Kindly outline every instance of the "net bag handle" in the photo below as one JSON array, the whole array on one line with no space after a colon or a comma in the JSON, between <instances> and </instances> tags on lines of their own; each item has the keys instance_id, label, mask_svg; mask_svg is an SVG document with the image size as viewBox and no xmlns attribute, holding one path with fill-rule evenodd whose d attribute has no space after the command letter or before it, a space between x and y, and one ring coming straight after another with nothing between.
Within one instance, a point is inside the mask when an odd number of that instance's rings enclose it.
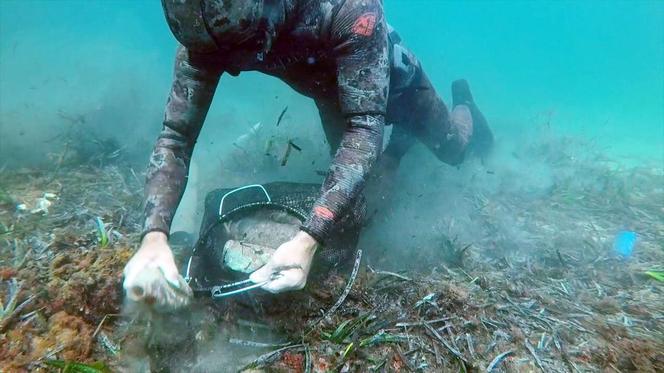
<instances>
[{"instance_id":1,"label":"net bag handle","mask_svg":"<svg viewBox=\"0 0 664 373\"><path fill-rule=\"evenodd\" d=\"M268 202L272 202L272 200L269 194L262 184L252 184L251 185L247 185L242 187L239 187L228 192L222 196L219 206L218 216L220 217L223 216L223 208L226 197L237 192L248 189L254 188L258 188L262 190L266 197L267 201Z\"/></svg>"}]
</instances>

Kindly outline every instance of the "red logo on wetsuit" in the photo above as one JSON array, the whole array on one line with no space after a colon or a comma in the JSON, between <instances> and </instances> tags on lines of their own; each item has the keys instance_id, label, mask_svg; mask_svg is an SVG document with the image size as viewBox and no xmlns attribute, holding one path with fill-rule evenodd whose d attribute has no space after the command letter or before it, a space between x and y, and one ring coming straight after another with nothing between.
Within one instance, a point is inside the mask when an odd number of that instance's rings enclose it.
<instances>
[{"instance_id":1,"label":"red logo on wetsuit","mask_svg":"<svg viewBox=\"0 0 664 373\"><path fill-rule=\"evenodd\" d=\"M331 210L326 207L320 206L316 206L314 209L314 213L319 217L324 218L322 219L333 220L334 218L334 214Z\"/></svg>"},{"instance_id":2,"label":"red logo on wetsuit","mask_svg":"<svg viewBox=\"0 0 664 373\"><path fill-rule=\"evenodd\" d=\"M367 36L367 37L372 35L374 31L376 23L376 18L377 18L376 14L372 13L365 13L358 18L353 25L352 30L353 33L358 35Z\"/></svg>"}]
</instances>

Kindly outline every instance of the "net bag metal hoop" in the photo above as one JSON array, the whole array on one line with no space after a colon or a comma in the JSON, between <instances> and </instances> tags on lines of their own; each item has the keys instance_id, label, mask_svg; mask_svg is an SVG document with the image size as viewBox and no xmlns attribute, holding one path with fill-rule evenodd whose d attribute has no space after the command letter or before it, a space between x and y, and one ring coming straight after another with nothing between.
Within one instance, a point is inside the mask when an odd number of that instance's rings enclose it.
<instances>
[{"instance_id":1,"label":"net bag metal hoop","mask_svg":"<svg viewBox=\"0 0 664 373\"><path fill-rule=\"evenodd\" d=\"M298 231L301 224L305 221L310 210L319 193L320 185L282 182L275 182L266 184L253 184L231 189L216 189L207 194L205 205L205 212L199 237L184 270L186 281L197 294L210 294L210 290L238 280L260 267L277 247L286 242ZM340 265L351 264L358 251L356 247L363 207L360 202L362 208L345 216L332 240L324 247L319 248L314 259L314 276L323 275Z\"/></svg>"}]
</instances>

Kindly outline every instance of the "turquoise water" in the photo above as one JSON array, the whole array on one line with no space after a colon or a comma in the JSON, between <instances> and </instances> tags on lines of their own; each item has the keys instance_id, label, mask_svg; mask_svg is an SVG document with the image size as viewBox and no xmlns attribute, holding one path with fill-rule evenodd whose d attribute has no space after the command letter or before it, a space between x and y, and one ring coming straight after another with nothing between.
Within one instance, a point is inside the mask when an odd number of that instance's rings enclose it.
<instances>
[{"instance_id":1,"label":"turquoise water","mask_svg":"<svg viewBox=\"0 0 664 373\"><path fill-rule=\"evenodd\" d=\"M421 1L387 0L385 5L388 18L421 60L443 97L449 101L449 83L460 76L470 80L478 102L489 118L499 140L510 140L527 130L548 122L557 132L592 138L612 155L630 161L664 162L664 7L663 1L564 1L548 2L508 1ZM24 151L26 144L39 143L67 123L59 114L82 114L110 131L131 130L149 143L159 128L164 102L169 88L175 43L164 21L159 1L25 1L3 0L0 4L0 146ZM299 97L278 81L255 74L244 74L239 78L223 78L205 130L209 138L234 138L258 120L271 124L285 105L290 107L287 118L292 126L313 139L322 138L316 112L309 100ZM42 158L30 148L30 158Z\"/></svg>"}]
</instances>

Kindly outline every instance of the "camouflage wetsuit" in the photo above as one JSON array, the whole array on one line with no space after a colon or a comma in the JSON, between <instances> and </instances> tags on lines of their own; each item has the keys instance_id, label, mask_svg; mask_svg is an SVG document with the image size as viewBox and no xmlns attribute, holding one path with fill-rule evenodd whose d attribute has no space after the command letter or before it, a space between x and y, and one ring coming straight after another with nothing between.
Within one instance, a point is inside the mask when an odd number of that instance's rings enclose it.
<instances>
[{"instance_id":1,"label":"camouflage wetsuit","mask_svg":"<svg viewBox=\"0 0 664 373\"><path fill-rule=\"evenodd\" d=\"M467 141L458 135L442 100L438 97L416 58L400 44L399 38L386 24L381 0L187 0L196 3L193 11L178 0L163 0L168 22L181 44L176 56L174 81L167 104L163 128L152 154L147 174L145 222L144 232L159 231L167 233L185 187L190 158L221 74L237 75L242 71L258 71L280 78L298 92L314 99L319 110L328 142L336 153L317 202L302 229L323 244L334 225L359 194L382 148L383 128L386 122L397 125L386 154L396 159L400 159L417 137L441 160L451 164L461 163ZM232 16L234 11L247 11L258 16L258 23ZM454 100L468 104L473 114L478 113L469 94ZM232 26L245 32L223 32Z\"/></svg>"}]
</instances>

